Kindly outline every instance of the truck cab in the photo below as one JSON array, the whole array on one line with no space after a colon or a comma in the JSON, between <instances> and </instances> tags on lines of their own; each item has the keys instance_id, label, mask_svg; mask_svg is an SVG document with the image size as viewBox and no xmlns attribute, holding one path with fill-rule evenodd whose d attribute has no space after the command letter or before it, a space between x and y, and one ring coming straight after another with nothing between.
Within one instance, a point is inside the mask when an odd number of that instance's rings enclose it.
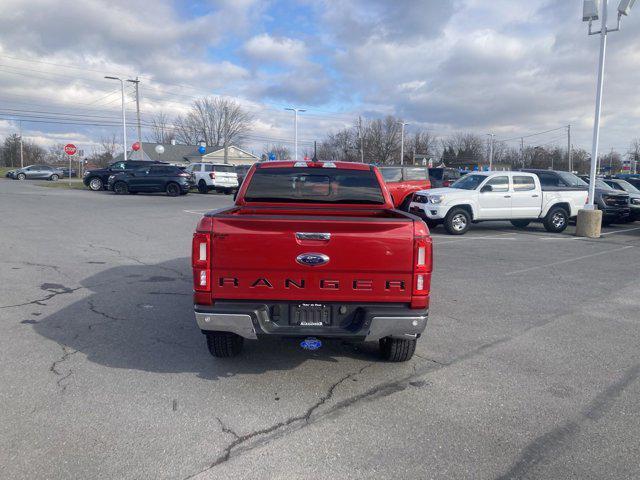
<instances>
[{"instance_id":1,"label":"truck cab","mask_svg":"<svg viewBox=\"0 0 640 480\"><path fill-rule=\"evenodd\" d=\"M425 167L403 166L390 166L380 168L384 180L393 200L394 206L404 211L409 211L409 207L413 194L418 191L428 189L432 186L429 176L429 170Z\"/></svg>"}]
</instances>

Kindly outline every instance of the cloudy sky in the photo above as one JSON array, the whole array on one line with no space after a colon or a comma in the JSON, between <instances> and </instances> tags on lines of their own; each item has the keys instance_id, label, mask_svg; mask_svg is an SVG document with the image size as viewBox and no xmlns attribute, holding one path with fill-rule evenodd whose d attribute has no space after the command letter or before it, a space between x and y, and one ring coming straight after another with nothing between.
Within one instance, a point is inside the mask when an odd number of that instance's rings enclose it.
<instances>
[{"instance_id":1,"label":"cloudy sky","mask_svg":"<svg viewBox=\"0 0 640 480\"><path fill-rule=\"evenodd\" d=\"M44 144L73 141L89 151L102 135L121 134L119 83L104 79L103 75L139 76L143 121L161 110L172 115L184 110L195 97L218 94L239 99L255 116L255 126L247 146L260 154L264 143L292 141L292 114L283 108L293 105L308 109L300 118L300 137L304 143L321 138L324 133L351 124L359 114L370 118L394 113L412 124L409 128L428 128L441 137L457 131L494 132L499 140L573 124L574 145L590 148L599 38L587 36L581 17L581 0L319 0L279 1L233 0L1 0L0 5L0 136L18 130L20 118L24 135ZM622 31L610 34L601 148L625 151L632 138L639 137L640 103L640 7L624 20ZM559 130L525 140L531 145L566 145L565 132ZM131 84L127 85L128 118L135 118ZM135 138L135 128L129 129L129 139Z\"/></svg>"}]
</instances>

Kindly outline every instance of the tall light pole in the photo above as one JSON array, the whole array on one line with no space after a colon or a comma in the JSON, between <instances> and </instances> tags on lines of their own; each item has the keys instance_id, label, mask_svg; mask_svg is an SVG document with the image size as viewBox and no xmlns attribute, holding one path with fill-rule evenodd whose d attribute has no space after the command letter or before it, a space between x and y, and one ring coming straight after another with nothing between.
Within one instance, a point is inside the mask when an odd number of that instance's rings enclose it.
<instances>
[{"instance_id":1,"label":"tall light pole","mask_svg":"<svg viewBox=\"0 0 640 480\"><path fill-rule=\"evenodd\" d=\"M572 158L572 154L571 133L571 126L570 124L567 126L568 130L567 142L568 162L568 168L569 172L573 172Z\"/></svg>"},{"instance_id":2,"label":"tall light pole","mask_svg":"<svg viewBox=\"0 0 640 480\"><path fill-rule=\"evenodd\" d=\"M141 143L141 127L140 110L139 87L140 80L137 76L135 80L129 79L126 81L134 84L135 86L136 109L137 121L137 140L140 145Z\"/></svg>"},{"instance_id":3,"label":"tall light pole","mask_svg":"<svg viewBox=\"0 0 640 480\"><path fill-rule=\"evenodd\" d=\"M293 108L285 108L285 110L292 111L294 112L294 160L298 161L298 114L306 111L305 109L301 109L292 107Z\"/></svg>"},{"instance_id":4,"label":"tall light pole","mask_svg":"<svg viewBox=\"0 0 640 480\"><path fill-rule=\"evenodd\" d=\"M590 172L589 193L588 202L585 208L590 210L594 210L595 184L598 156L603 87L604 87L604 72L606 52L607 33L620 30L622 16L628 15L636 0L621 0L618 9L617 27L610 30L607 26L608 14L608 0L602 0L602 8L601 27L599 31L592 31L592 24L594 20L598 20L599 16L598 7L601 0L585 0L583 10L583 21L589 21L589 35L600 35L600 47L596 93L596 99L591 161Z\"/></svg>"},{"instance_id":5,"label":"tall light pole","mask_svg":"<svg viewBox=\"0 0 640 480\"><path fill-rule=\"evenodd\" d=\"M489 142L490 142L489 149L489 171L492 171L492 166L494 151L494 136L496 136L492 133L488 133L490 134L486 134L490 137Z\"/></svg>"},{"instance_id":6,"label":"tall light pole","mask_svg":"<svg viewBox=\"0 0 640 480\"><path fill-rule=\"evenodd\" d=\"M400 121L402 122L398 122L401 126L401 153L400 164L403 165L404 163L404 134L405 126L409 125L409 123Z\"/></svg>"},{"instance_id":7,"label":"tall light pole","mask_svg":"<svg viewBox=\"0 0 640 480\"><path fill-rule=\"evenodd\" d=\"M121 83L122 101L122 114L123 128L124 156L124 160L127 161L127 148L126 127L125 104L124 81L118 77L110 76L106 76L103 78L108 79L116 80Z\"/></svg>"}]
</instances>

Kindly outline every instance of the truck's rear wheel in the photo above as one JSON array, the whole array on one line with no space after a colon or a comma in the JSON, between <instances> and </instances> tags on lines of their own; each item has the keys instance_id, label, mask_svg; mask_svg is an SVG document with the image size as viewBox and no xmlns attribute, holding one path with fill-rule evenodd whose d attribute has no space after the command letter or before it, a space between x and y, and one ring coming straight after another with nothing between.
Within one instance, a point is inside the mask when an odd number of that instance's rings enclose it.
<instances>
[{"instance_id":1,"label":"truck's rear wheel","mask_svg":"<svg viewBox=\"0 0 640 480\"><path fill-rule=\"evenodd\" d=\"M524 228L528 226L531 222L532 221L526 220L511 220L511 223L514 227L519 228Z\"/></svg>"},{"instance_id":2,"label":"truck's rear wheel","mask_svg":"<svg viewBox=\"0 0 640 480\"><path fill-rule=\"evenodd\" d=\"M386 337L379 341L380 349L381 354L384 360L392 362L404 362L411 359L415 351L417 340L415 339L401 339Z\"/></svg>"},{"instance_id":3,"label":"truck's rear wheel","mask_svg":"<svg viewBox=\"0 0 640 480\"><path fill-rule=\"evenodd\" d=\"M207 346L212 356L220 358L224 358L236 356L241 352L243 345L244 338L234 333L226 332L206 332Z\"/></svg>"},{"instance_id":4,"label":"truck's rear wheel","mask_svg":"<svg viewBox=\"0 0 640 480\"><path fill-rule=\"evenodd\" d=\"M453 208L448 213L444 221L444 227L449 234L456 235L462 235L468 230L471 222L471 218L469 212L462 208Z\"/></svg>"},{"instance_id":5,"label":"truck's rear wheel","mask_svg":"<svg viewBox=\"0 0 640 480\"><path fill-rule=\"evenodd\" d=\"M561 207L552 207L544 219L543 224L545 228L548 232L555 233L559 233L565 230L568 225L569 215L565 209Z\"/></svg>"}]
</instances>

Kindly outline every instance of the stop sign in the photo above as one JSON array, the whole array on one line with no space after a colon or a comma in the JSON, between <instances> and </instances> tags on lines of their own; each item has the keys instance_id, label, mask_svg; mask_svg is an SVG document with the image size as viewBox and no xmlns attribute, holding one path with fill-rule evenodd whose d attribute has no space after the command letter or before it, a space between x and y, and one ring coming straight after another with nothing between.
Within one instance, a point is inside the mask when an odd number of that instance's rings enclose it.
<instances>
[{"instance_id":1,"label":"stop sign","mask_svg":"<svg viewBox=\"0 0 640 480\"><path fill-rule=\"evenodd\" d=\"M64 151L67 155L72 156L76 154L77 150L76 146L73 144L68 144L64 146Z\"/></svg>"}]
</instances>

